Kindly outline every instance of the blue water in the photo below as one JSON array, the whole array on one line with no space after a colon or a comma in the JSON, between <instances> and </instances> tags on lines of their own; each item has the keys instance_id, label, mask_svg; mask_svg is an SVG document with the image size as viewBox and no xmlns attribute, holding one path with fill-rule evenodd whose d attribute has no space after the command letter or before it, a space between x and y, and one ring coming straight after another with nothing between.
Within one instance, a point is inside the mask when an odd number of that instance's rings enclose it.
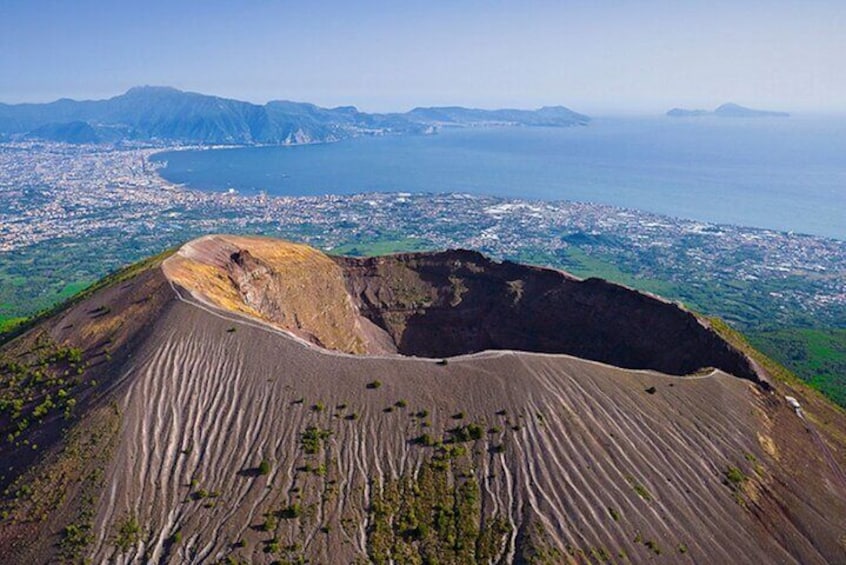
<instances>
[{"instance_id":1,"label":"blue water","mask_svg":"<svg viewBox=\"0 0 846 565\"><path fill-rule=\"evenodd\" d=\"M346 194L375 191L436 192L462 192L535 199L589 201L651 211L677 217L800 232L846 239L846 119L830 120L791 117L787 119L597 119L585 128L505 128L445 130L434 136L363 138L332 144L289 147L245 148L162 153L156 159L168 161L161 174L168 180L204 190L224 190L234 188L243 193L266 191L272 195Z\"/></svg>"}]
</instances>

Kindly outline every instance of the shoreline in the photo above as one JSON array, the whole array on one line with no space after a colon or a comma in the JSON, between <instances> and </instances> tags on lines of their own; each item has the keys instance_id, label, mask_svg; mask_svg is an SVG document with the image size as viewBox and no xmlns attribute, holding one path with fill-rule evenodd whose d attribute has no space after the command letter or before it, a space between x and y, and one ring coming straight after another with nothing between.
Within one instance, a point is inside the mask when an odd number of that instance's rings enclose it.
<instances>
[{"instance_id":1,"label":"shoreline","mask_svg":"<svg viewBox=\"0 0 846 565\"><path fill-rule=\"evenodd\" d=\"M640 152L627 156L628 148L643 132L662 131L666 121L651 120L597 121L594 128L491 128L483 133L466 129L435 136L399 136L388 139L366 137L347 139L347 143L317 143L322 148L289 153L290 146L218 146L227 153L210 154L208 149L179 148L160 173L166 179L206 193L224 192L231 188L248 197L265 192L268 197L342 196L372 192L459 193L529 201L594 203L692 221L810 235L846 241L846 232L839 216L846 207L833 186L839 168L832 168L834 149L827 150L819 162L800 167L789 177L792 160L770 170L759 148L753 158L728 156L730 149L721 149L713 156L713 143L737 128L723 128L702 151L704 156L676 162L675 156L656 153L673 138L688 139L697 132L671 126L673 134L647 151L646 157L659 159L642 161ZM585 143L588 148L571 155L558 153ZM747 143L770 130L766 127L741 142ZM170 148L161 148L158 154L170 152ZM805 138L814 131L803 129ZM622 151L620 160L611 159ZM692 149L684 146L680 154Z\"/></svg>"}]
</instances>

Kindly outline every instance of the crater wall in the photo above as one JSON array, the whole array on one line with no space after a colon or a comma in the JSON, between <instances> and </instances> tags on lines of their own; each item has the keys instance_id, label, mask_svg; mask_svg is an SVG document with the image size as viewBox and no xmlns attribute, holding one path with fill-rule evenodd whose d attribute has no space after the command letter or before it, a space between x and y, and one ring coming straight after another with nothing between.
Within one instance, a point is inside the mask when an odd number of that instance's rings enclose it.
<instances>
[{"instance_id":1,"label":"crater wall","mask_svg":"<svg viewBox=\"0 0 846 565\"><path fill-rule=\"evenodd\" d=\"M580 280L559 271L490 260L478 253L460 250L429 254L407 254L363 259L335 258L345 274L348 289L362 314L390 335L400 354L427 357L446 357L492 349L509 349L533 352L562 353L627 368L652 369L681 376L711 366L747 379L758 380L758 375L747 358L724 341L699 318L675 304L599 279Z\"/></svg>"}]
</instances>

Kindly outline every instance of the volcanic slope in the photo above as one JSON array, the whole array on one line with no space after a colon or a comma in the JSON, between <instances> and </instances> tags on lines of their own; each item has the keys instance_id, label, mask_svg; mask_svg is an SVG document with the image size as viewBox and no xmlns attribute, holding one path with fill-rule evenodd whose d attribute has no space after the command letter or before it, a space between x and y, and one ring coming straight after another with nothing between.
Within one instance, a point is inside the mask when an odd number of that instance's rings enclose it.
<instances>
[{"instance_id":1,"label":"volcanic slope","mask_svg":"<svg viewBox=\"0 0 846 565\"><path fill-rule=\"evenodd\" d=\"M117 562L504 563L514 562L829 563L846 560L846 416L803 386L775 379L696 316L665 301L600 281L581 281L555 271L489 261L476 253L460 251L366 259L333 258L304 246L260 238L211 236L190 242L169 257L127 270L2 346L2 510L0 560L6 563L69 561ZM794 412L783 396L796 396L803 408Z\"/></svg>"}]
</instances>

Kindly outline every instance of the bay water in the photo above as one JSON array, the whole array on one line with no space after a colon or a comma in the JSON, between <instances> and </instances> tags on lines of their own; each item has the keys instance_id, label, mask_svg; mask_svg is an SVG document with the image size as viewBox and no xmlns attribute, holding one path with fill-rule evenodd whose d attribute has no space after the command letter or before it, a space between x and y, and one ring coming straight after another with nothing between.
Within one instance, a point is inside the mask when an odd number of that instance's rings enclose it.
<instances>
[{"instance_id":1,"label":"bay water","mask_svg":"<svg viewBox=\"0 0 846 565\"><path fill-rule=\"evenodd\" d=\"M364 137L334 143L283 147L251 147L163 152L152 159L167 163L159 172L167 180L201 190L220 191L234 189L243 194L298 195L347 194L367 192L456 192L542 200L570 200L601 203L691 219L806 233L846 240L846 118L727 119L714 117L685 119L657 118L600 118L583 127L561 128L514 127L443 129L435 135Z\"/></svg>"}]
</instances>

